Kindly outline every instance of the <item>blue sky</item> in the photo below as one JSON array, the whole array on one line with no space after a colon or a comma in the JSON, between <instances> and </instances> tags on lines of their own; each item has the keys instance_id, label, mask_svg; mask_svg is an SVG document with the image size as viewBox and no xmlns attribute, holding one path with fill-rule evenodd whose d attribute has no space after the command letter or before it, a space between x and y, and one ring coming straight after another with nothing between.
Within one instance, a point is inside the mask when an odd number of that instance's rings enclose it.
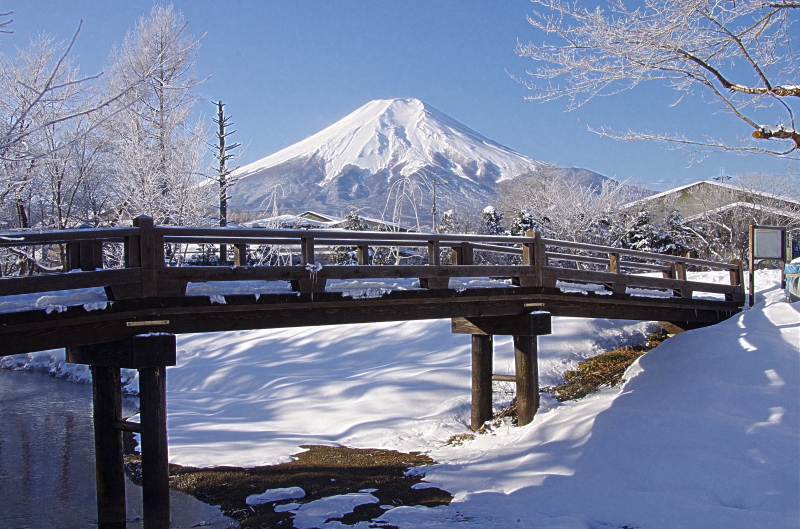
<instances>
[{"instance_id":1,"label":"blue sky","mask_svg":"<svg viewBox=\"0 0 800 529\"><path fill-rule=\"evenodd\" d=\"M273 153L315 133L373 99L415 96L486 136L533 158L566 166L584 167L608 176L646 183L653 189L664 189L719 175L759 172L787 173L788 162L761 156L711 154L700 162L692 162L690 154L650 142L621 143L586 131L586 123L664 132L733 133L750 134L741 124L698 98L670 108L676 93L654 85L594 101L574 112L565 112L566 102L535 103L525 100L528 90L510 76L522 76L534 63L513 53L517 42L540 39L524 19L533 6L528 0L250 0L181 0L173 3L189 22L188 31L203 40L198 67L200 77L209 77L200 89L210 102L203 110L210 117L214 109L209 100L223 99L237 131L235 140L247 146L240 163L245 164ZM0 35L0 47L9 54L15 45L25 45L29 35L42 31L67 40L84 20L75 53L83 74L101 73L110 51L142 15L149 13L152 1L122 0L0 0L0 11L13 11L12 35Z\"/></svg>"}]
</instances>

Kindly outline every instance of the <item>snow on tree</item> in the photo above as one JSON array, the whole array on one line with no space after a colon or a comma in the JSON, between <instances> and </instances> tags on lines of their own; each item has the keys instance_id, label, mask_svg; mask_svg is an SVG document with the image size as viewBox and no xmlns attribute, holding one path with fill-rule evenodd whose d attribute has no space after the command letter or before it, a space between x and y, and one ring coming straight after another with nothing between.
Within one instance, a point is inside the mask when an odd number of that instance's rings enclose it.
<instances>
[{"instance_id":1,"label":"snow on tree","mask_svg":"<svg viewBox=\"0 0 800 529\"><path fill-rule=\"evenodd\" d=\"M613 245L618 243L620 235L615 227L622 224L620 206L630 201L637 194L634 187L606 179L600 186L589 186L567 178L565 170L555 167L544 167L535 173L502 182L500 188L501 207L512 219L512 233L525 234L522 230L531 228L541 231L545 237L578 242Z\"/></svg>"},{"instance_id":2,"label":"snow on tree","mask_svg":"<svg viewBox=\"0 0 800 529\"><path fill-rule=\"evenodd\" d=\"M358 264L357 247L334 247L333 258L336 264L343 265L354 265ZM369 230L369 226L360 216L356 210L351 210L345 217L341 225L342 229L353 231L365 231Z\"/></svg>"},{"instance_id":3,"label":"snow on tree","mask_svg":"<svg viewBox=\"0 0 800 529\"><path fill-rule=\"evenodd\" d=\"M190 115L198 99L196 67L200 41L186 32L187 25L180 12L175 12L172 7L155 5L147 17L142 17L124 39L122 46L113 54L109 77L111 87L126 86L141 78L141 82L119 102L123 109L113 122L118 161L114 172L118 195L118 211L121 216L151 215L157 223L180 224L199 223L209 202L210 186L197 186L201 172L207 128L200 123L190 123Z\"/></svg>"},{"instance_id":4,"label":"snow on tree","mask_svg":"<svg viewBox=\"0 0 800 529\"><path fill-rule=\"evenodd\" d=\"M636 131L619 132L603 128L594 131L623 140L653 139L689 145L800 158L800 134L795 118L800 89L796 79L800 34L794 26L800 13L800 3L793 0L766 2L762 0L692 0L683 2L670 0L646 0L634 3L612 0L599 7L563 0L533 0L540 7L527 20L547 39L518 46L517 54L536 60L537 68L527 71L534 81L524 83L535 92L529 99L540 101L567 99L571 109L583 105L596 96L613 95L652 81L671 87L678 92L677 102L696 93L709 96L717 107L739 119L754 138L775 140L774 144L724 138L697 138L685 132L659 133Z\"/></svg>"},{"instance_id":5,"label":"snow on tree","mask_svg":"<svg viewBox=\"0 0 800 529\"><path fill-rule=\"evenodd\" d=\"M641 211L636 214L634 224L628 232L622 242L623 247L642 251L675 255L685 255L690 249L690 232L682 224L682 216L676 211L670 212L666 218L660 221L655 221L653 213L648 211Z\"/></svg>"},{"instance_id":6,"label":"snow on tree","mask_svg":"<svg viewBox=\"0 0 800 529\"><path fill-rule=\"evenodd\" d=\"M501 235L505 233L505 228L502 223L503 219L503 214L498 211L494 206L487 206L482 210L483 229L483 233L491 235Z\"/></svg>"}]
</instances>

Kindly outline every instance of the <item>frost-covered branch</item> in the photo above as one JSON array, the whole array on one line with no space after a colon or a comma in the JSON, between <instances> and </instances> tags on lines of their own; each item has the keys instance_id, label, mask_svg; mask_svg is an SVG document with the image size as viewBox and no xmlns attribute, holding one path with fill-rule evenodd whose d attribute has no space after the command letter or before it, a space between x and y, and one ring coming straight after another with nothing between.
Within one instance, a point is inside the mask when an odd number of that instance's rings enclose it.
<instances>
[{"instance_id":1,"label":"frost-covered branch","mask_svg":"<svg viewBox=\"0 0 800 529\"><path fill-rule=\"evenodd\" d=\"M687 139L682 135L641 133L639 139L654 139L688 145L735 149L781 156L800 157L800 137L794 116L800 91L796 76L798 71L797 50L800 39L795 26L799 12L797 2L765 2L758 0L740 0L734 3L727 0L646 0L629 8L624 0L612 0L603 7L592 8L564 0L532 0L540 8L528 17L529 23L547 39L543 43L518 44L517 54L536 60L536 67L527 72L532 80L519 80L534 92L528 99L540 101L568 100L570 110L584 105L597 96L615 95L645 83L655 81L674 88L680 95L678 102L700 88L755 132L751 138L772 141L755 147L743 134L738 140L715 141ZM593 127L594 131L605 134L604 127ZM626 140L638 134L630 131Z\"/></svg>"}]
</instances>

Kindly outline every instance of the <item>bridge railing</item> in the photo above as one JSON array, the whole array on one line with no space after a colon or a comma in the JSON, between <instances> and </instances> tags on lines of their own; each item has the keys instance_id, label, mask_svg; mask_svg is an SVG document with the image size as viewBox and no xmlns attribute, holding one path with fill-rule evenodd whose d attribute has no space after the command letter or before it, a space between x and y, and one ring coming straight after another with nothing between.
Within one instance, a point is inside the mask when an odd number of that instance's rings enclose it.
<instances>
[{"instance_id":1,"label":"bridge railing","mask_svg":"<svg viewBox=\"0 0 800 529\"><path fill-rule=\"evenodd\" d=\"M691 298L699 291L719 295L730 301L744 301L744 295L741 264L717 262L542 238L536 231L524 237L489 235L243 228L218 228L155 226L150 217L134 218L134 227L66 230L33 233L28 231L0 234L0 247L21 248L34 246L63 245L66 272L0 278L0 296L104 286L111 300L185 295L187 284L214 281L289 281L298 292L323 292L329 280L343 280L417 278L424 289L448 289L450 278L501 277L520 287L572 288L590 285L601 293L637 293L634 289L650 290L662 295ZM187 245L232 245L234 252L233 266L169 266L164 249ZM401 264L377 265L370 262L370 250L381 247L425 249L427 264L405 265ZM297 264L280 266L248 266L248 251L263 246L281 246L294 255ZM317 257L334 247L352 247L357 249L357 265L319 265ZM729 272L727 284L687 280L687 266ZM515 256L511 264L476 264L476 251ZM104 255L110 246L117 248L123 268L104 269ZM451 264L443 264L441 256L449 251ZM656 272L656 277L633 272Z\"/></svg>"}]
</instances>

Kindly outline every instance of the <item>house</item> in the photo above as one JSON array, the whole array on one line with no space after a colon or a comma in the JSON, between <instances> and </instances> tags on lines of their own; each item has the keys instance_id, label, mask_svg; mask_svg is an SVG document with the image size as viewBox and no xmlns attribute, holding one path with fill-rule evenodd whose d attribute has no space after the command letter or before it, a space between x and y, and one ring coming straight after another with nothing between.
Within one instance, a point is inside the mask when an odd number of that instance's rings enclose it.
<instances>
[{"instance_id":1,"label":"house","mask_svg":"<svg viewBox=\"0 0 800 529\"><path fill-rule=\"evenodd\" d=\"M748 204L768 207L772 211L800 212L800 201L794 200L790 198L730 184L708 181L702 181L672 189L643 198L627 204L623 207L635 211L651 211L656 219L663 218L674 210L686 219L714 210L737 204L741 206Z\"/></svg>"},{"instance_id":2,"label":"house","mask_svg":"<svg viewBox=\"0 0 800 529\"><path fill-rule=\"evenodd\" d=\"M695 238L695 245L704 258L736 258L744 261L748 251L748 225L767 225L787 227L794 243L793 252L800 252L800 201L791 198L731 184L709 181L702 181L669 190L628 203L623 207L635 215L644 211L649 214L652 224L667 218L673 212L678 212L682 219L679 224Z\"/></svg>"}]
</instances>

